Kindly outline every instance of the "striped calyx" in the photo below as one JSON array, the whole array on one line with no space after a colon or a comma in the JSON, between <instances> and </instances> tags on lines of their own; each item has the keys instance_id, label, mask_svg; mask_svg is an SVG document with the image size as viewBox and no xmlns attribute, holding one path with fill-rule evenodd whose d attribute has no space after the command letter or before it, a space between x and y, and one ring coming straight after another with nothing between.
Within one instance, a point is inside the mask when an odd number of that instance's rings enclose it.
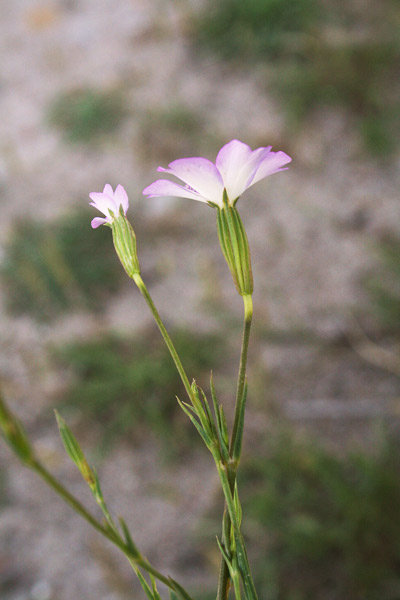
<instances>
[{"instance_id":1,"label":"striped calyx","mask_svg":"<svg viewBox=\"0 0 400 600\"><path fill-rule=\"evenodd\" d=\"M243 296L253 294L253 281L250 252L247 236L242 222L237 209L233 206L229 205L226 193L224 190L223 203L223 207L217 209L217 220L218 234L221 248L230 270L239 294Z\"/></svg>"},{"instance_id":2,"label":"striped calyx","mask_svg":"<svg viewBox=\"0 0 400 600\"><path fill-rule=\"evenodd\" d=\"M112 220L111 224L114 246L121 263L129 277L132 278L136 274L140 273L140 267L137 255L137 250L136 237L133 229L130 223L121 210L118 216Z\"/></svg>"}]
</instances>

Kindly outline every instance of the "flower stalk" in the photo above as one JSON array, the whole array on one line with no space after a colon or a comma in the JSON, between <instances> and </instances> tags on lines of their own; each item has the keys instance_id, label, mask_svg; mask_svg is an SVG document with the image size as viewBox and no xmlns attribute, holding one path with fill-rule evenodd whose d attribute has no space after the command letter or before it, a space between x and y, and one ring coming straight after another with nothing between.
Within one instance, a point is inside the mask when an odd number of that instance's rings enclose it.
<instances>
[{"instance_id":1,"label":"flower stalk","mask_svg":"<svg viewBox=\"0 0 400 600\"><path fill-rule=\"evenodd\" d=\"M236 395L234 423L229 448L229 459L227 475L228 482L231 496L237 490L236 481L237 471L241 454L247 391L246 374L248 350L253 313L253 305L252 296L250 295L243 295L244 309L244 318L241 351L238 375ZM218 589L217 600L227 600L229 595L230 581L230 571L229 566L223 554L221 562ZM231 510L226 502L224 511L222 524L223 540L225 547L229 544L231 525ZM252 580L251 575L246 574L245 578L247 582Z\"/></svg>"},{"instance_id":2,"label":"flower stalk","mask_svg":"<svg viewBox=\"0 0 400 600\"><path fill-rule=\"evenodd\" d=\"M192 400L192 389L187 375L177 352L171 338L168 333L151 296L140 274L141 273L135 273L132 278L137 286L140 292L144 298L154 318L175 365L184 386L189 399Z\"/></svg>"}]
</instances>

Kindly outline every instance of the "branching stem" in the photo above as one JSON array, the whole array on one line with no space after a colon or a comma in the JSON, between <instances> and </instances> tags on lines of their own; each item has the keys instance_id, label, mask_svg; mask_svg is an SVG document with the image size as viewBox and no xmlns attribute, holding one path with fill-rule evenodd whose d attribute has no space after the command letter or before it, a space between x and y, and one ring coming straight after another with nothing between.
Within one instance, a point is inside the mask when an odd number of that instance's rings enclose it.
<instances>
[{"instance_id":1,"label":"branching stem","mask_svg":"<svg viewBox=\"0 0 400 600\"><path fill-rule=\"evenodd\" d=\"M240 361L238 375L236 397L234 423L230 445L230 454L232 461L231 468L228 473L229 483L232 496L234 492L236 479L236 473L240 456L233 457L234 448L241 447L241 437L243 434L243 427L240 427L241 417L244 408L243 403L245 400L245 389L247 358L253 312L252 295L243 295L244 309L244 317L242 341ZM217 596L217 600L227 600L229 595L230 585L230 580L229 569L223 556L221 560L218 589ZM231 520L226 505L225 506L222 525L222 533L224 545L229 545L229 540L231 525Z\"/></svg>"}]
</instances>

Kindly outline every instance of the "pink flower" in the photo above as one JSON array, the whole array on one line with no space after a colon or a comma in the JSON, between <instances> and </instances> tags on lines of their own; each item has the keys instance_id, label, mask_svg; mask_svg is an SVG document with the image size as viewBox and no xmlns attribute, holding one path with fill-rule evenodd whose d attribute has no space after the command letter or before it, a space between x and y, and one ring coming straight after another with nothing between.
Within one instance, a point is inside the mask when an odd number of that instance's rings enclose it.
<instances>
[{"instance_id":1,"label":"pink flower","mask_svg":"<svg viewBox=\"0 0 400 600\"><path fill-rule=\"evenodd\" d=\"M217 156L215 164L205 158L197 157L179 159L170 163L167 169L158 166L158 171L173 175L182 181L184 185L165 179L159 179L148 186L143 190L143 194L150 197L161 196L172 196L188 198L204 202L217 207L223 207L223 193L225 188L229 203L232 207L244 191L259 181L272 174L286 169L285 165L291 162L291 158L282 151L272 152L270 147L262 147L252 151L249 146L237 140L233 140L221 148Z\"/></svg>"},{"instance_id":2,"label":"pink flower","mask_svg":"<svg viewBox=\"0 0 400 600\"><path fill-rule=\"evenodd\" d=\"M95 217L91 222L91 227L96 228L104 224L111 224L114 218L119 216L121 205L125 216L129 206L128 196L122 185L118 185L114 192L110 184L106 184L102 193L93 192L88 195L92 201L89 205L93 206L106 216L105 218L99 217Z\"/></svg>"}]
</instances>

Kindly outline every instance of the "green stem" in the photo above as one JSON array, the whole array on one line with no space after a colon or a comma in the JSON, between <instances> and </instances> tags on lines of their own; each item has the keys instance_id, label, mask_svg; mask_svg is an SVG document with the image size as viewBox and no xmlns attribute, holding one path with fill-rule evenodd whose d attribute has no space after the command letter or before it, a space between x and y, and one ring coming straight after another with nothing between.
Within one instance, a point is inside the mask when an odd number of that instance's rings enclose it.
<instances>
[{"instance_id":1,"label":"green stem","mask_svg":"<svg viewBox=\"0 0 400 600\"><path fill-rule=\"evenodd\" d=\"M244 319L241 352L237 385L234 423L230 447L230 452L231 458L233 458L229 475L229 482L232 496L234 492L236 477L236 471L240 456L232 456L236 448L241 448L241 440L243 433L243 416L245 396L244 392L246 377L247 358L253 312L253 304L251 295L243 295L244 309ZM230 581L229 569L223 557L221 559L217 600L227 600L229 595ZM230 542L227 532L230 532L231 520L226 505L225 506L222 523L223 539L224 544L228 545Z\"/></svg>"},{"instance_id":2,"label":"green stem","mask_svg":"<svg viewBox=\"0 0 400 600\"><path fill-rule=\"evenodd\" d=\"M114 534L112 534L96 520L74 496L59 482L51 475L39 461L33 461L32 468L54 491L82 517L91 525L104 536L113 542L115 542Z\"/></svg>"},{"instance_id":3,"label":"green stem","mask_svg":"<svg viewBox=\"0 0 400 600\"><path fill-rule=\"evenodd\" d=\"M147 288L140 274L138 273L133 275L134 280L141 293L145 299L152 313L163 338L166 344L177 369L182 381L188 396L191 401L192 399L192 392L190 383L180 359L171 339L162 321L157 309Z\"/></svg>"},{"instance_id":4,"label":"green stem","mask_svg":"<svg viewBox=\"0 0 400 600\"><path fill-rule=\"evenodd\" d=\"M243 414L244 391L246 376L247 359L250 334L253 312L253 304L251 295L243 295L244 307L244 318L242 344L240 362L238 376L236 398L235 415L230 448L231 457L236 445L241 442L241 437L243 433L243 428L240 427L242 412ZM240 456L234 458L238 461Z\"/></svg>"},{"instance_id":5,"label":"green stem","mask_svg":"<svg viewBox=\"0 0 400 600\"><path fill-rule=\"evenodd\" d=\"M225 509L226 513L229 517L229 530L232 526L232 532L229 531L229 546L226 546L226 550L230 552L231 532L234 538L234 543L237 561L238 562L246 597L247 600L258 600L257 594L252 577L249 564L244 540L240 530L240 519L235 508L233 496L231 489L231 481L227 467L221 462L216 462L217 468L224 494L225 500ZM223 592L229 595L230 579L230 574L228 576L225 590L221 589L221 593ZM228 569L228 566L224 559L224 563Z\"/></svg>"},{"instance_id":6,"label":"green stem","mask_svg":"<svg viewBox=\"0 0 400 600\"><path fill-rule=\"evenodd\" d=\"M150 564L147 560L140 556L134 555L132 553L121 538L116 532L109 530L99 523L71 493L46 470L44 466L36 460L29 465L52 489L84 519L106 538L117 546L125 555L132 566L136 565L142 568L159 580L172 590L176 591L172 581L161 573Z\"/></svg>"},{"instance_id":7,"label":"green stem","mask_svg":"<svg viewBox=\"0 0 400 600\"><path fill-rule=\"evenodd\" d=\"M225 489L225 498L228 505L233 497L235 486L237 466L240 458L241 441L243 433L243 424L247 357L253 310L252 295L246 293L243 297L244 305L244 323L241 353L237 385L234 423L230 447L230 455L231 459L228 466L229 498ZM193 403L193 393L187 376L177 352L146 286L140 274L136 272L132 277L149 307L170 353L180 376L190 401ZM222 559L219 580L217 600L227 600L229 594L230 580L229 569L223 557ZM231 524L232 504L229 511L225 506L223 521L223 543L229 549ZM239 542L241 554L246 554L240 531L235 534L239 537ZM245 579L246 583L249 579L254 590L249 569L246 567ZM146 565L141 565L138 561L137 564L150 572Z\"/></svg>"}]
</instances>

